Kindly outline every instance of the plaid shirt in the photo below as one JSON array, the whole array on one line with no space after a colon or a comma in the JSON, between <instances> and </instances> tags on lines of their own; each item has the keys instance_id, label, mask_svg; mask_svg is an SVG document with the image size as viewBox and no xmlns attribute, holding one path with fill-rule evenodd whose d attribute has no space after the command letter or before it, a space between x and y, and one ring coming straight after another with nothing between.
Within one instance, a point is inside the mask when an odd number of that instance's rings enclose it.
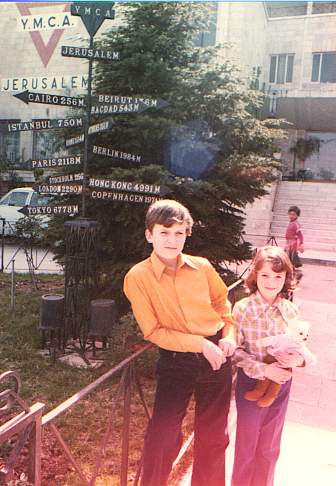
<instances>
[{"instance_id":1,"label":"plaid shirt","mask_svg":"<svg viewBox=\"0 0 336 486\"><path fill-rule=\"evenodd\" d=\"M244 370L245 374L252 378L259 379L265 379L264 373L266 365L263 360L267 354L266 347L257 346L256 340L268 336L283 334L287 326L287 321L295 317L300 317L299 311L296 305L284 298L278 297L273 305L269 305L261 296L259 292L257 292L237 302L234 307L232 312L237 324L237 348L234 357L235 364Z\"/></svg>"}]
</instances>

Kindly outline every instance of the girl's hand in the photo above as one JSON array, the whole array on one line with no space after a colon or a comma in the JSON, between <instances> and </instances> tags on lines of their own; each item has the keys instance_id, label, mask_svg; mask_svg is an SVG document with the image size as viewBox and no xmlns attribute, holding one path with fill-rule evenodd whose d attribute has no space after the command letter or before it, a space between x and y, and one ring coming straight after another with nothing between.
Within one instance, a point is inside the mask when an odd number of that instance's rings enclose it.
<instances>
[{"instance_id":1,"label":"girl's hand","mask_svg":"<svg viewBox=\"0 0 336 486\"><path fill-rule=\"evenodd\" d=\"M280 367L278 363L276 362L266 366L265 371L265 377L279 384L283 384L287 382L292 376L291 372Z\"/></svg>"},{"instance_id":2,"label":"girl's hand","mask_svg":"<svg viewBox=\"0 0 336 486\"><path fill-rule=\"evenodd\" d=\"M225 358L231 356L234 352L236 348L236 343L233 339L227 338L223 338L219 340L218 345L222 351ZM223 362L224 362L227 360L225 359Z\"/></svg>"},{"instance_id":3,"label":"girl's hand","mask_svg":"<svg viewBox=\"0 0 336 486\"><path fill-rule=\"evenodd\" d=\"M286 352L287 351L283 351L281 352L275 353L274 357L275 357L280 366L286 368L290 368L295 367L302 366L304 362L304 358L301 354L296 351Z\"/></svg>"}]
</instances>

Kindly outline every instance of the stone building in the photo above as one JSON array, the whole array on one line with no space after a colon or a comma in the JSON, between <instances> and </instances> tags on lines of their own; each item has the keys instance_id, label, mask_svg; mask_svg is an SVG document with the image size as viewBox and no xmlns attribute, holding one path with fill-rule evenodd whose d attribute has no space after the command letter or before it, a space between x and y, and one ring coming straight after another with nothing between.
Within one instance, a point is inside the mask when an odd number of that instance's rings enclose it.
<instances>
[{"instance_id":1,"label":"stone building","mask_svg":"<svg viewBox=\"0 0 336 486\"><path fill-rule=\"evenodd\" d=\"M306 170L306 174L317 179L333 179L336 175L336 164L334 156L336 145L336 119L334 115L336 104L336 2L219 2L213 5L214 20L212 32L199 36L198 45L216 43L223 44L222 56L231 58L241 69L241 75L247 82L252 73L257 74L259 87L267 96L263 115L285 118L292 123L287 141L283 143L281 157L284 164L284 174L290 177L296 176L298 170ZM31 103L26 105L12 95L28 90L74 96L84 94L87 88L87 60L61 56L61 46L88 46L89 38L81 19L70 15L70 4L66 2L1 2L0 10L0 162L6 160L16 167L27 168L31 159L47 157L56 146L59 153L65 152L65 147L58 145L48 131L38 132L29 131L8 133L4 129L8 121L25 121L43 118L62 118L71 114L71 108ZM121 21L116 3L116 20L105 20L97 36ZM296 143L299 139L304 150L298 151ZM311 141L315 150L309 152L309 145Z\"/></svg>"}]
</instances>

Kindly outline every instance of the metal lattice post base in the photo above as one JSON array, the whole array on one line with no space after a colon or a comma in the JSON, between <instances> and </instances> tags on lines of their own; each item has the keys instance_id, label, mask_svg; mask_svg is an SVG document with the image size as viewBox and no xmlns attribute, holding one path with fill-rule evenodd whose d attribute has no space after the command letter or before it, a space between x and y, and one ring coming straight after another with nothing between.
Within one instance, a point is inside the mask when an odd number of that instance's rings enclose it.
<instances>
[{"instance_id":1,"label":"metal lattice post base","mask_svg":"<svg viewBox=\"0 0 336 486\"><path fill-rule=\"evenodd\" d=\"M85 351L87 344L89 324L90 305L90 301L96 297L99 286L97 244L98 222L82 218L72 221L65 222L66 233L65 278L65 345L70 338L79 341L81 350Z\"/></svg>"}]
</instances>

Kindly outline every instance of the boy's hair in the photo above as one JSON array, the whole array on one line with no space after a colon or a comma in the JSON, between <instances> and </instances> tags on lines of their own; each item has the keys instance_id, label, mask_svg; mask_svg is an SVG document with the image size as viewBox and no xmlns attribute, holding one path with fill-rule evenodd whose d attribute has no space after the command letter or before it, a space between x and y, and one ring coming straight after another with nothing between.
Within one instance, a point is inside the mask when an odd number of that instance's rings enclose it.
<instances>
[{"instance_id":1,"label":"boy's hair","mask_svg":"<svg viewBox=\"0 0 336 486\"><path fill-rule=\"evenodd\" d=\"M299 207L295 205L291 206L290 206L288 210L288 214L290 212L295 212L298 218L300 215L301 211Z\"/></svg>"},{"instance_id":2,"label":"boy's hair","mask_svg":"<svg viewBox=\"0 0 336 486\"><path fill-rule=\"evenodd\" d=\"M155 202L151 204L147 212L145 222L146 229L152 232L153 228L155 224L159 224L164 226L169 227L176 223L187 223L186 232L189 237L192 231L193 220L189 211L185 206L174 200L167 199L163 199Z\"/></svg>"},{"instance_id":3,"label":"boy's hair","mask_svg":"<svg viewBox=\"0 0 336 486\"><path fill-rule=\"evenodd\" d=\"M294 271L293 266L286 252L281 248L277 246L266 246L257 250L257 252L253 259L249 273L245 280L245 287L249 293L254 293L258 290L257 285L257 273L262 267L265 262L271 262L273 271L278 273L286 270L286 275L284 284L280 294L285 297L287 297L289 292L294 289Z\"/></svg>"}]
</instances>

